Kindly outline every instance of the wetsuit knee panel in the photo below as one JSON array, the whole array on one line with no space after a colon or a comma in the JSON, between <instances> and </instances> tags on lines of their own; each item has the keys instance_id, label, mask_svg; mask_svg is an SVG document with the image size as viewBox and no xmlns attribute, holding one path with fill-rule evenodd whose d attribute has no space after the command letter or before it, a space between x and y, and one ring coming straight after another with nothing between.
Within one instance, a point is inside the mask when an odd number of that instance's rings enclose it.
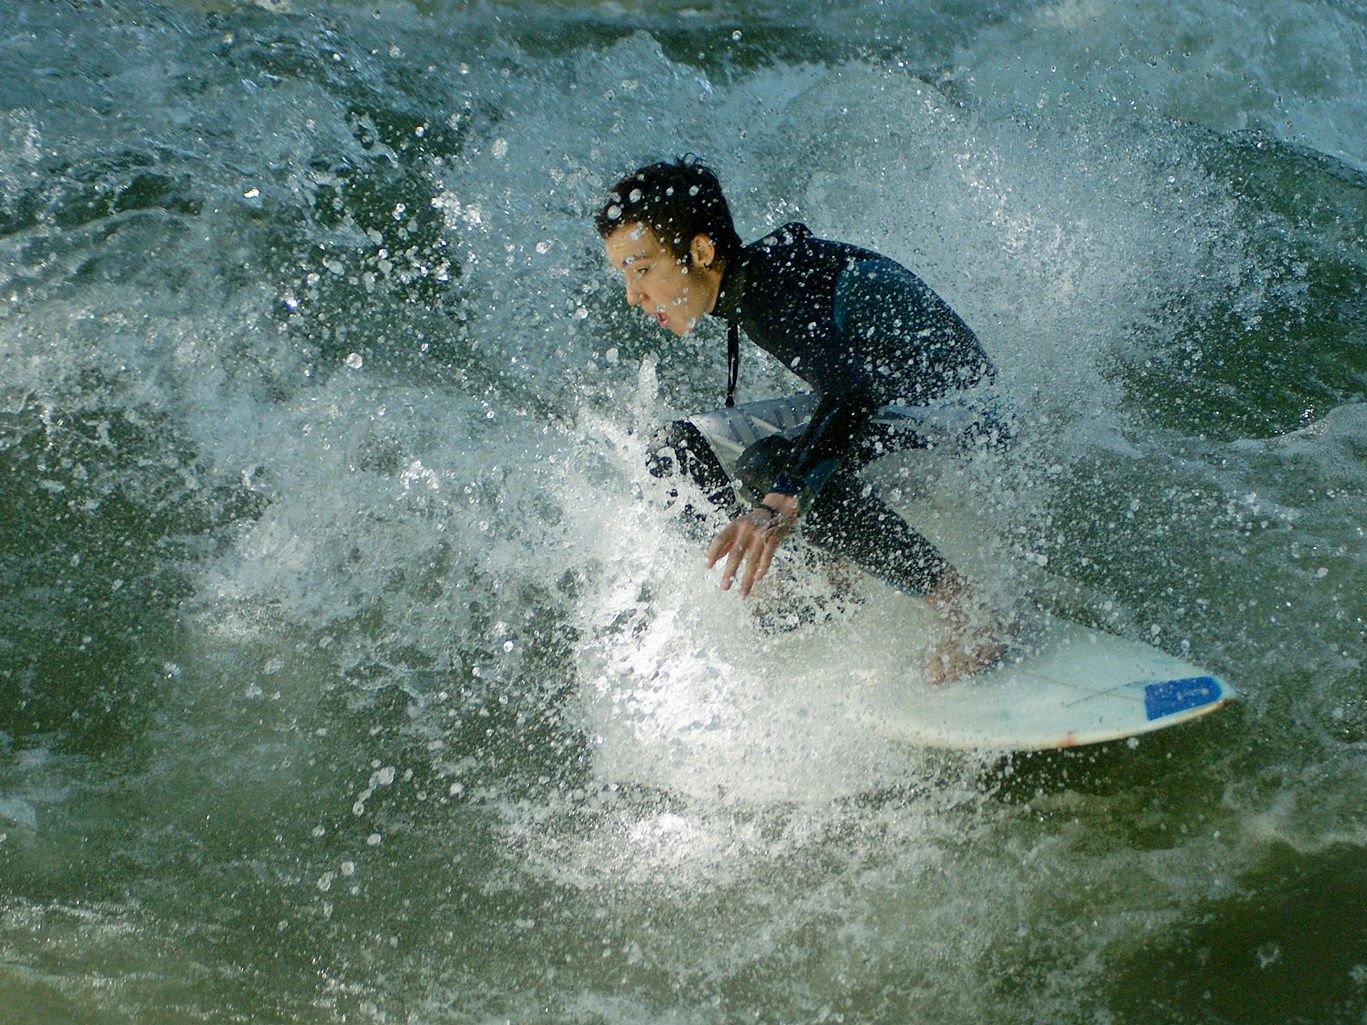
<instances>
[{"instance_id":1,"label":"wetsuit knee panel","mask_svg":"<svg viewBox=\"0 0 1367 1025\"><path fill-rule=\"evenodd\" d=\"M729 485L729 478L711 447L697 427L688 421L681 420L665 425L652 435L646 455L647 470L654 477L667 478L678 474L689 477L706 493L710 494Z\"/></svg>"}]
</instances>

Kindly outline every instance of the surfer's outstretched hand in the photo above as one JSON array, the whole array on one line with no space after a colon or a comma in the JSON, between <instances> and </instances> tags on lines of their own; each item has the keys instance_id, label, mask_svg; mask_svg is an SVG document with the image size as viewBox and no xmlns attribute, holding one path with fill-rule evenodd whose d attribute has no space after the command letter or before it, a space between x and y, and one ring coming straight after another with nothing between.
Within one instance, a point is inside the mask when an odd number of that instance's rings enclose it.
<instances>
[{"instance_id":1,"label":"surfer's outstretched hand","mask_svg":"<svg viewBox=\"0 0 1367 1025\"><path fill-rule=\"evenodd\" d=\"M781 541L790 533L797 519L798 505L795 497L770 492L755 510L734 519L714 538L706 553L706 566L711 569L722 557L726 557L721 584L722 590L730 589L738 571L744 566L740 587L741 596L748 596L754 584L763 578Z\"/></svg>"}]
</instances>

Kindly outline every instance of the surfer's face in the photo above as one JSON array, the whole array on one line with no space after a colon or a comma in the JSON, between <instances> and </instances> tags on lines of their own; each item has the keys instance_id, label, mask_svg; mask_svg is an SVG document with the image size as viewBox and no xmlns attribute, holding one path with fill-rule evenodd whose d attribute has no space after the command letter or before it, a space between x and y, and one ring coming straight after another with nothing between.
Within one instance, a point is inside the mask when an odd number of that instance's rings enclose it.
<instances>
[{"instance_id":1,"label":"surfer's face","mask_svg":"<svg viewBox=\"0 0 1367 1025\"><path fill-rule=\"evenodd\" d=\"M710 239L703 235L695 236L690 249L691 265L675 255L660 243L651 229L641 224L628 224L614 230L604 241L609 263L624 275L627 303L638 306L661 325L677 335L685 335L716 304L722 272L715 267L715 253Z\"/></svg>"}]
</instances>

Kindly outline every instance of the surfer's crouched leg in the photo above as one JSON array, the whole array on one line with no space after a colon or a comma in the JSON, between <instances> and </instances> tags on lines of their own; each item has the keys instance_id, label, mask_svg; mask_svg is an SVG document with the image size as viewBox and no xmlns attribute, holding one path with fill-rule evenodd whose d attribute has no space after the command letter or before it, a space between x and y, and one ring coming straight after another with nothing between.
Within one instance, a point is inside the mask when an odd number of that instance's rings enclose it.
<instances>
[{"instance_id":1,"label":"surfer's crouched leg","mask_svg":"<svg viewBox=\"0 0 1367 1025\"><path fill-rule=\"evenodd\" d=\"M948 568L948 563L929 541L912 528L896 511L882 502L852 468L842 466L823 488L804 519L803 535L810 542L840 557L853 561L885 582L911 596L921 597L931 592Z\"/></svg>"},{"instance_id":2,"label":"surfer's crouched leg","mask_svg":"<svg viewBox=\"0 0 1367 1025\"><path fill-rule=\"evenodd\" d=\"M654 477L666 480L681 475L688 478L702 493L708 506L700 508L686 499L681 512L686 523L703 525L718 509L727 520L740 511L730 480L711 447L695 425L682 420L672 422L655 432L651 439L646 458L648 472ZM671 503L680 496L676 485L668 491Z\"/></svg>"},{"instance_id":3,"label":"surfer's crouched leg","mask_svg":"<svg viewBox=\"0 0 1367 1025\"><path fill-rule=\"evenodd\" d=\"M892 586L912 596L923 596L931 592L949 565L931 543L910 527L902 517L882 502L858 476L856 467L843 464L827 482L801 523L803 538L832 556L854 562ZM737 473L745 496L758 503L790 457L792 442L773 435L748 447L737 460Z\"/></svg>"}]
</instances>

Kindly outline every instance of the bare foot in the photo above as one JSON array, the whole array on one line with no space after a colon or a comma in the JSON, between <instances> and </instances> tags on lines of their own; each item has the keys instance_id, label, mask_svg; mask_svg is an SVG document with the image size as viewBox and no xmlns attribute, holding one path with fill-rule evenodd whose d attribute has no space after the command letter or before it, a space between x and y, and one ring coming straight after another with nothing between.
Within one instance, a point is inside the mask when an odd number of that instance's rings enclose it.
<instances>
[{"instance_id":1,"label":"bare foot","mask_svg":"<svg viewBox=\"0 0 1367 1025\"><path fill-rule=\"evenodd\" d=\"M991 667L999 663L1006 650L1006 646L988 634L965 639L961 637L952 638L937 647L928 662L923 674L924 681L931 686L959 679Z\"/></svg>"},{"instance_id":2,"label":"bare foot","mask_svg":"<svg viewBox=\"0 0 1367 1025\"><path fill-rule=\"evenodd\" d=\"M974 596L966 580L952 567L947 569L927 598L947 627L949 636L934 650L923 674L926 682L932 685L949 682L988 668L998 663L1007 649L1002 639L1008 630L996 611Z\"/></svg>"}]
</instances>

